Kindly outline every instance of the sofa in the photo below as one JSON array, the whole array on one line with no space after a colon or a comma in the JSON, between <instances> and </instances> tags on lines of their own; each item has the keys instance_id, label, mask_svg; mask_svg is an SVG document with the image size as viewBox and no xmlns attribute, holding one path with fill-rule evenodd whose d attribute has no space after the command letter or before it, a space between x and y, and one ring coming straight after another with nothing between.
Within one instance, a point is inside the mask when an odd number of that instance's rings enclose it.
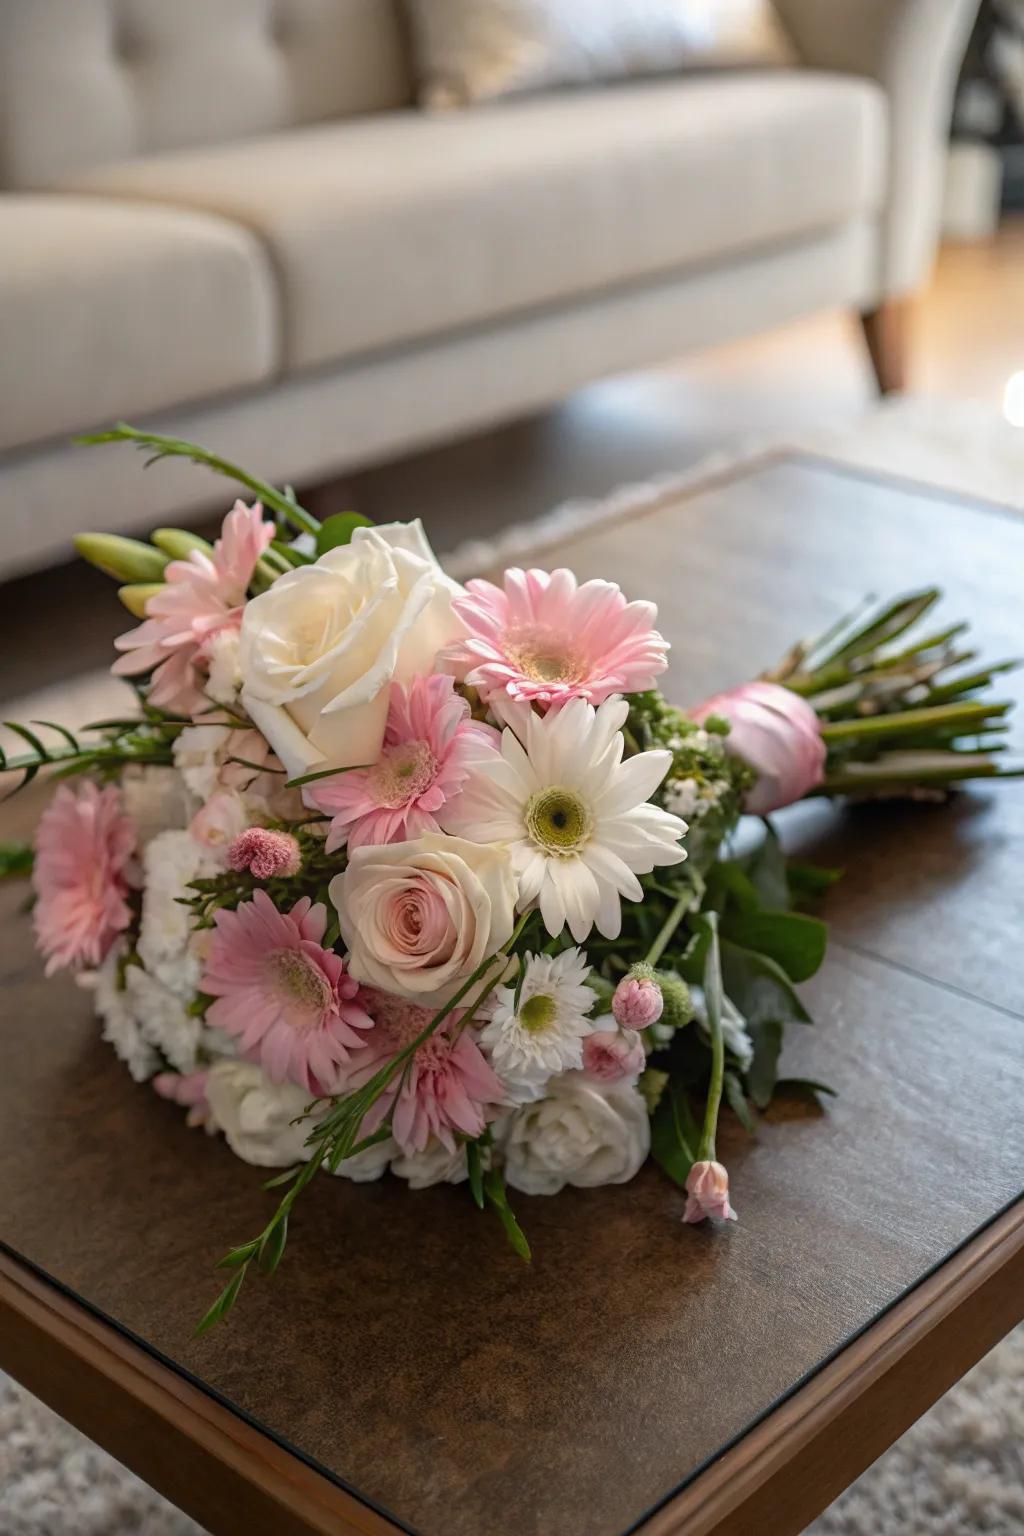
<instances>
[{"instance_id":1,"label":"sofa","mask_svg":"<svg viewBox=\"0 0 1024 1536\"><path fill-rule=\"evenodd\" d=\"M921 283L933 255L950 96L977 0L777 0L800 67L682 75L524 97L442 114L417 109L398 0L0 0L0 577L66 558L72 532L88 525L127 532L204 513L224 502L224 482L177 462L142 476L126 449L71 447L71 436L122 419L206 444L277 482L301 485L549 405L584 383L831 306L861 312L882 387L900 380L899 301Z\"/></svg>"}]
</instances>

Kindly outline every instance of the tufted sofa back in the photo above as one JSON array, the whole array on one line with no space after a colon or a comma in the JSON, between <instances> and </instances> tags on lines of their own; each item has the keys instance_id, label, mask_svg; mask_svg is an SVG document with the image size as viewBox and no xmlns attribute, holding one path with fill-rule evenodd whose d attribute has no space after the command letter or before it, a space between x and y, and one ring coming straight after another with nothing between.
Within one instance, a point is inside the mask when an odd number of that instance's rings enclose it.
<instances>
[{"instance_id":1,"label":"tufted sofa back","mask_svg":"<svg viewBox=\"0 0 1024 1536\"><path fill-rule=\"evenodd\" d=\"M257 134L336 117L396 107L410 102L411 90L397 0L0 0L0 187L40 187L88 165Z\"/></svg>"}]
</instances>

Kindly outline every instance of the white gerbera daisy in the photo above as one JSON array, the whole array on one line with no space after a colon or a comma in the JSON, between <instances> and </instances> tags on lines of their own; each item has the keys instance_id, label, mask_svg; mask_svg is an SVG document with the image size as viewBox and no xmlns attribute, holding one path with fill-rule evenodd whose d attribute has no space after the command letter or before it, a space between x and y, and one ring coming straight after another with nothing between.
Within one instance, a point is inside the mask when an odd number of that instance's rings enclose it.
<instances>
[{"instance_id":1,"label":"white gerbera daisy","mask_svg":"<svg viewBox=\"0 0 1024 1536\"><path fill-rule=\"evenodd\" d=\"M586 979L590 969L579 949L569 949L557 956L527 954L524 958L525 971L517 1007L514 987L502 986L497 989L491 1017L479 1039L508 1094L509 1101L520 1103L537 1099L551 1076L582 1066L582 1040L595 1026L587 1016L596 998Z\"/></svg>"},{"instance_id":2,"label":"white gerbera daisy","mask_svg":"<svg viewBox=\"0 0 1024 1536\"><path fill-rule=\"evenodd\" d=\"M629 711L624 699L611 698L596 708L579 698L542 717L532 713L503 731L501 753L476 764L468 785L445 808L444 829L478 843L506 843L517 879L519 911L538 905L548 932L557 936L567 923L576 943L584 942L594 924L609 940L618 937L621 927L620 897L640 902L643 893L635 875L684 860L687 852L678 845L687 828L684 820L646 802L667 773L672 754L663 750L641 752L623 761L624 740L621 730Z\"/></svg>"}]
</instances>

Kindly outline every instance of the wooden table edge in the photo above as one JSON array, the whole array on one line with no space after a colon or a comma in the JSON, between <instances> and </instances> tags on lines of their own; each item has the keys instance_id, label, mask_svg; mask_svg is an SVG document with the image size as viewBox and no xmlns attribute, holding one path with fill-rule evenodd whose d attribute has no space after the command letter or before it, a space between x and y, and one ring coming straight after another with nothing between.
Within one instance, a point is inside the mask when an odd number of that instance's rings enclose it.
<instances>
[{"instance_id":1,"label":"wooden table edge","mask_svg":"<svg viewBox=\"0 0 1024 1536\"><path fill-rule=\"evenodd\" d=\"M217 1536L386 1536L407 1530L366 1504L228 1404L194 1382L50 1280L0 1248L0 1365L28 1390Z\"/></svg>"},{"instance_id":2,"label":"wooden table edge","mask_svg":"<svg viewBox=\"0 0 1024 1536\"><path fill-rule=\"evenodd\" d=\"M1024 1317L1024 1201L1021 1197L912 1288L736 1440L685 1487L632 1529L640 1536L795 1536Z\"/></svg>"}]
</instances>

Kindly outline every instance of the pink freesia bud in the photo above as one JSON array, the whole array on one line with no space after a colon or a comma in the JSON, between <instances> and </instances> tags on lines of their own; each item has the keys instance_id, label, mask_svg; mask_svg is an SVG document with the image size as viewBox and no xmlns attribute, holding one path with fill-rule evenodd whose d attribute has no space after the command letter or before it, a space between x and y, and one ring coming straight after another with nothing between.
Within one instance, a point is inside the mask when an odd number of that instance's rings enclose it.
<instances>
[{"instance_id":1,"label":"pink freesia bud","mask_svg":"<svg viewBox=\"0 0 1024 1536\"><path fill-rule=\"evenodd\" d=\"M685 1222L695 1223L709 1217L735 1221L738 1217L729 1202L729 1181L727 1169L718 1161L697 1161L691 1168L686 1180L687 1202L683 1218Z\"/></svg>"},{"instance_id":2,"label":"pink freesia bud","mask_svg":"<svg viewBox=\"0 0 1024 1536\"><path fill-rule=\"evenodd\" d=\"M301 866L301 853L298 842L291 834L258 827L250 827L235 837L229 847L227 856L229 867L239 872L248 869L257 880L267 880L276 876L290 877L298 873Z\"/></svg>"},{"instance_id":3,"label":"pink freesia bud","mask_svg":"<svg viewBox=\"0 0 1024 1536\"><path fill-rule=\"evenodd\" d=\"M651 978L629 974L619 982L612 999L612 1009L616 1022L624 1029L640 1031L657 1022L663 1012L664 1002L660 986Z\"/></svg>"},{"instance_id":4,"label":"pink freesia bud","mask_svg":"<svg viewBox=\"0 0 1024 1536\"><path fill-rule=\"evenodd\" d=\"M190 1127L206 1125L209 1115L209 1108L206 1097L207 1069L183 1074L168 1072L160 1073L153 1077L152 1086L158 1095L188 1109L187 1123Z\"/></svg>"},{"instance_id":5,"label":"pink freesia bud","mask_svg":"<svg viewBox=\"0 0 1024 1536\"><path fill-rule=\"evenodd\" d=\"M633 1030L615 1031L596 1030L584 1039L582 1052L583 1068L588 1076L599 1081L614 1082L627 1079L635 1082L645 1067L646 1059L642 1043Z\"/></svg>"},{"instance_id":6,"label":"pink freesia bud","mask_svg":"<svg viewBox=\"0 0 1024 1536\"><path fill-rule=\"evenodd\" d=\"M712 714L726 718L731 728L725 744L728 751L750 765L758 773L757 782L747 794L744 807L750 814L763 815L795 802L823 780L826 753L816 712L806 700L783 686L765 681L753 681L707 699L689 714L700 724Z\"/></svg>"}]
</instances>

